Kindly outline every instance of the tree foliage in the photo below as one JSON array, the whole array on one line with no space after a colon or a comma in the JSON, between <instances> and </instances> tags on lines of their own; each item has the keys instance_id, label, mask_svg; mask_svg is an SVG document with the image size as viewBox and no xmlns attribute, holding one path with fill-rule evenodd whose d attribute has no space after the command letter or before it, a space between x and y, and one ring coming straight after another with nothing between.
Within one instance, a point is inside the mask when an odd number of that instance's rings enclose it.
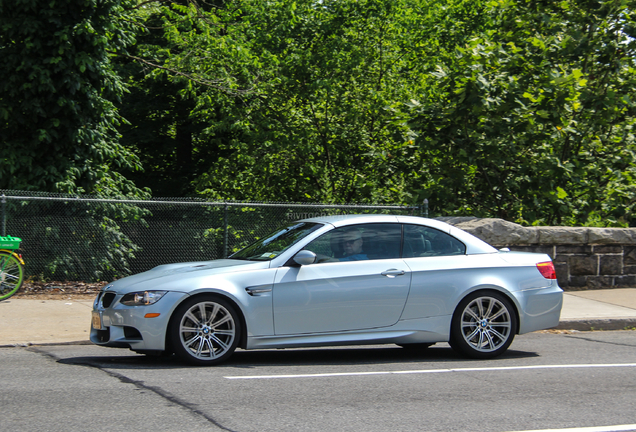
<instances>
[{"instance_id":1,"label":"tree foliage","mask_svg":"<svg viewBox=\"0 0 636 432\"><path fill-rule=\"evenodd\" d=\"M290 1L274 2L226 1L222 5L205 7L193 3L164 5L144 11L146 23L155 23L158 16L163 20L160 43L146 47L138 66L162 65L143 77L157 84L168 77L173 85L181 85L178 104L191 108L186 101L197 101L186 120L197 130L192 138L193 188L206 195L220 198L343 202L350 201L402 201L410 199L404 185L403 159L413 157L414 146L405 139L409 128L399 107L419 85L418 70L409 68L417 51L411 48L410 32L421 21L406 2L365 1L295 2ZM166 149L164 160L172 159L169 170L175 173L179 168L174 163L178 147L175 120L186 113L175 108L164 112L173 116L172 131L163 135L174 144ZM157 34L156 26L148 25L148 34Z\"/></svg>"},{"instance_id":2,"label":"tree foliage","mask_svg":"<svg viewBox=\"0 0 636 432\"><path fill-rule=\"evenodd\" d=\"M118 76L113 72L110 60L111 54L135 42L133 35L124 20L126 0L0 0L0 7L0 122L0 142L2 146L2 163L0 167L0 188L47 191L84 192L104 195L141 194L139 190L118 172L123 168L139 168L138 161L130 151L119 144L117 128L121 121L112 103L124 90Z\"/></svg>"},{"instance_id":3,"label":"tree foliage","mask_svg":"<svg viewBox=\"0 0 636 432\"><path fill-rule=\"evenodd\" d=\"M137 43L116 61L118 74L125 78L129 91L118 105L121 113L130 123L121 126L122 143L135 151L146 169L142 172L126 172L139 185L161 190L164 196L180 196L197 194L193 182L199 175L214 169L215 162L226 151L220 148L221 144L232 140L233 134L230 130L241 110L241 97L250 86L248 76L254 76L257 72L245 73L251 62L240 11L235 8L183 1L185 2L144 2L136 10L136 18L142 30L137 36Z\"/></svg>"},{"instance_id":4,"label":"tree foliage","mask_svg":"<svg viewBox=\"0 0 636 432\"><path fill-rule=\"evenodd\" d=\"M310 0L175 0L171 1L83 0L70 11L70 0L52 0L40 10L36 0L1 1L3 72L9 79L0 84L3 145L27 150L3 153L2 186L87 190L96 182L131 191L135 186L152 187L155 195L200 195L212 198L291 201L419 203L427 197L435 215L495 216L528 224L633 224L636 160L634 155L636 14L629 0ZM117 109L129 122L120 122ZM124 83L128 91L119 102Z\"/></svg>"},{"instance_id":5,"label":"tree foliage","mask_svg":"<svg viewBox=\"0 0 636 432\"><path fill-rule=\"evenodd\" d=\"M134 43L134 33L127 22L129 0L0 0L0 144L1 148L0 189L94 194L99 197L110 196L148 197L150 193L140 189L120 172L126 169L140 169L140 163L131 150L120 144L117 128L122 122L114 104L125 90L111 63L112 56ZM23 250L27 255L40 249L46 250L51 260L45 265L31 269L40 277L72 278L81 271L89 271L95 279L125 273L138 248L120 229L119 222L131 218L139 219L146 213L133 205L111 209L104 206L85 207L69 203L60 213L53 202L44 202L46 216L42 218L23 217L20 210L9 212L16 235L27 238L31 236L39 241L22 243ZM107 255L97 256L92 252L97 245L103 246ZM61 238L73 244L74 248L62 247ZM92 257L88 260L78 259L82 255Z\"/></svg>"},{"instance_id":6,"label":"tree foliage","mask_svg":"<svg viewBox=\"0 0 636 432\"><path fill-rule=\"evenodd\" d=\"M484 3L485 24L463 44L454 46L440 57L426 96L410 106L415 116L411 126L419 133L418 142L427 161L422 177L426 185L424 192L441 212L493 216L526 222L579 224L601 219L607 222L630 221L634 210L634 170L635 68L634 13L626 1L587 1L556 2L503 0Z\"/></svg>"}]
</instances>

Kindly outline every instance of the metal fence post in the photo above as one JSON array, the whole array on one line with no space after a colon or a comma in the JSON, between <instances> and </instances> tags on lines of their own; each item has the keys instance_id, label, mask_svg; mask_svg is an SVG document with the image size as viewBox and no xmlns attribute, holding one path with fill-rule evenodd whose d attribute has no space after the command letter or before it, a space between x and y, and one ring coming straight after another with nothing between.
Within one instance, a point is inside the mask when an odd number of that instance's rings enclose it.
<instances>
[{"instance_id":1,"label":"metal fence post","mask_svg":"<svg viewBox=\"0 0 636 432\"><path fill-rule=\"evenodd\" d=\"M428 217L429 209L429 204L428 199L424 199L422 207L422 216L427 218Z\"/></svg>"},{"instance_id":2,"label":"metal fence post","mask_svg":"<svg viewBox=\"0 0 636 432\"><path fill-rule=\"evenodd\" d=\"M223 258L227 258L228 254L228 234L229 236L228 229L228 209L229 207L226 203L224 206L224 243Z\"/></svg>"},{"instance_id":3,"label":"metal fence post","mask_svg":"<svg viewBox=\"0 0 636 432\"><path fill-rule=\"evenodd\" d=\"M2 236L6 236L6 198L5 194L2 194L2 201L1 199L2 205Z\"/></svg>"}]
</instances>

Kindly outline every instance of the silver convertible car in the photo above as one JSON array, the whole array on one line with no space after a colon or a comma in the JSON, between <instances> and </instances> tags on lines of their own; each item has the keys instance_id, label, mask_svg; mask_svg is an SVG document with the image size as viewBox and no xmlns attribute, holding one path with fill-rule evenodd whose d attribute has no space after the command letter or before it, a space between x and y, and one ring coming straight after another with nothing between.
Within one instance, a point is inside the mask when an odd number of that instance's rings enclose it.
<instances>
[{"instance_id":1,"label":"silver convertible car","mask_svg":"<svg viewBox=\"0 0 636 432\"><path fill-rule=\"evenodd\" d=\"M559 323L563 292L558 285L553 264L548 255L498 250L468 233L439 221L410 216L350 215L314 218L297 221L263 238L225 259L162 265L145 272L118 280L104 287L96 298L92 312L91 341L100 346L127 348L140 353L173 353L187 362L198 365L212 365L226 360L237 348L256 349L364 344L394 344L409 348L425 348L437 342L448 342L458 352L472 358L491 358L506 352L515 335L553 327Z\"/></svg>"}]
</instances>

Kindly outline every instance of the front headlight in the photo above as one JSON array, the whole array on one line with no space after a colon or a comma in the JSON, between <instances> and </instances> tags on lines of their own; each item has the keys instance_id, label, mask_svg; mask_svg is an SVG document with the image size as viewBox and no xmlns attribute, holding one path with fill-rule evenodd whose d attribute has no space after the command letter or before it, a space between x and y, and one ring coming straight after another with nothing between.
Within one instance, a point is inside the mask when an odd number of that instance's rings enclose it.
<instances>
[{"instance_id":1,"label":"front headlight","mask_svg":"<svg viewBox=\"0 0 636 432\"><path fill-rule=\"evenodd\" d=\"M163 297L168 291L145 291L141 292L135 292L124 295L119 303L129 306L141 306L150 305L155 303Z\"/></svg>"}]
</instances>

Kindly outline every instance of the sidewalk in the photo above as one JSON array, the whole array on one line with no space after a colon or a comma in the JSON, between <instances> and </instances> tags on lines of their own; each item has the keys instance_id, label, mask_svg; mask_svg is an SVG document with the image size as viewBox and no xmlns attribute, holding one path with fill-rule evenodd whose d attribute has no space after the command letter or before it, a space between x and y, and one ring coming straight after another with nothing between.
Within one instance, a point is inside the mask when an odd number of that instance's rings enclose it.
<instances>
[{"instance_id":1,"label":"sidewalk","mask_svg":"<svg viewBox=\"0 0 636 432\"><path fill-rule=\"evenodd\" d=\"M89 343L92 301L18 299L13 298L0 302L0 347L37 344ZM594 330L619 330L627 328L636 328L636 288L569 292L565 293L560 325L556 329L585 331Z\"/></svg>"},{"instance_id":2,"label":"sidewalk","mask_svg":"<svg viewBox=\"0 0 636 432\"><path fill-rule=\"evenodd\" d=\"M562 329L586 331L593 330L621 330L627 328L636 328L636 288L622 288L618 289L591 290L585 291L565 291L564 302L559 325L556 329Z\"/></svg>"},{"instance_id":3,"label":"sidewalk","mask_svg":"<svg viewBox=\"0 0 636 432\"><path fill-rule=\"evenodd\" d=\"M68 300L48 300L11 298L0 303L0 346L83 342L89 343L89 334L93 301L89 300L78 301Z\"/></svg>"}]
</instances>

